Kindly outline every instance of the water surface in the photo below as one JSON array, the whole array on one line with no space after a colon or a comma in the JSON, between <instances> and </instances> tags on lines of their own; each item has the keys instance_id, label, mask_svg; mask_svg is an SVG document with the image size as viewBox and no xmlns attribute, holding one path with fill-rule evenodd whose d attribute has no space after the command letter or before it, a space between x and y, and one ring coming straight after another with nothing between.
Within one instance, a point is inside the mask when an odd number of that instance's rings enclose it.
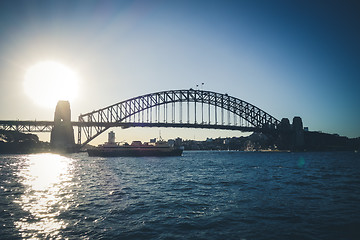
<instances>
[{"instance_id":1,"label":"water surface","mask_svg":"<svg viewBox=\"0 0 360 240\"><path fill-rule=\"evenodd\" d=\"M360 154L351 152L313 153L202 152L185 151L182 157L145 157L91 158L82 153L63 156L52 154L14 155L0 155L0 235L2 239L42 239L46 238L61 239L355 239L360 239Z\"/></svg>"}]
</instances>

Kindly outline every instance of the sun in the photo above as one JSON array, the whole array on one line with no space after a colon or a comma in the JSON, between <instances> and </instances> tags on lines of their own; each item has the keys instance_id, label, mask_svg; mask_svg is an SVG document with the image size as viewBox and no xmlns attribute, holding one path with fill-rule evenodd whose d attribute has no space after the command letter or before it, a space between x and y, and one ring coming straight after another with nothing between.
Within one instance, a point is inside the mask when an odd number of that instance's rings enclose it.
<instances>
[{"instance_id":1,"label":"sun","mask_svg":"<svg viewBox=\"0 0 360 240\"><path fill-rule=\"evenodd\" d=\"M56 104L59 100L67 100L71 102L77 97L78 91L78 86L79 78L76 72L75 72L68 67L60 63L52 61L44 61L36 64L31 67L27 70L25 74L24 87L25 93L37 104L43 107L50 108L55 108Z\"/></svg>"}]
</instances>

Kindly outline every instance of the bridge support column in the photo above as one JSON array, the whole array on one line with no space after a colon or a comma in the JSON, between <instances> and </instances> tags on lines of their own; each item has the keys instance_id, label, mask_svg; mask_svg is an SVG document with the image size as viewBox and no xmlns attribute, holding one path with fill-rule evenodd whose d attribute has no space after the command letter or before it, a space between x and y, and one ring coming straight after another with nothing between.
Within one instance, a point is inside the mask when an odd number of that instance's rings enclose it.
<instances>
[{"instance_id":1,"label":"bridge support column","mask_svg":"<svg viewBox=\"0 0 360 240\"><path fill-rule=\"evenodd\" d=\"M50 142L51 146L54 151L65 152L74 152L75 150L74 131L71 122L71 116L70 103L67 101L59 101L57 104L54 116L54 126L51 133L51 138Z\"/></svg>"},{"instance_id":2,"label":"bridge support column","mask_svg":"<svg viewBox=\"0 0 360 240\"><path fill-rule=\"evenodd\" d=\"M278 127L279 132L278 133L278 140L277 144L280 150L287 150L300 151L304 150L304 133L302 119L299 117L295 117L293 118L293 122L291 125L288 118L283 118L280 123Z\"/></svg>"}]
</instances>

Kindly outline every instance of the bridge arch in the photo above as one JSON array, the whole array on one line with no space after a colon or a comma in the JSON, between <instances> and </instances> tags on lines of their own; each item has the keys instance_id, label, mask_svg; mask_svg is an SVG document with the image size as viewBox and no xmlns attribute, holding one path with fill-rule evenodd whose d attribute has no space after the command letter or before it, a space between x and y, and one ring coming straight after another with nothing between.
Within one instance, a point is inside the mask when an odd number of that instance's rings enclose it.
<instances>
[{"instance_id":1,"label":"bridge arch","mask_svg":"<svg viewBox=\"0 0 360 240\"><path fill-rule=\"evenodd\" d=\"M78 143L84 145L108 129L113 126L132 127L130 126L165 127L195 127L219 129L230 129L246 131L252 131L271 127L275 127L279 124L279 120L252 104L238 98L225 94L201 90L187 89L189 90L171 90L152 93L132 98L89 113L79 115L79 122L85 125L78 128ZM239 118L239 125L228 123L224 123L224 111L226 111L229 119L230 114ZM208 121L204 121L204 105L208 116ZM81 138L84 134L86 138L85 143L81 143Z\"/></svg>"}]
</instances>

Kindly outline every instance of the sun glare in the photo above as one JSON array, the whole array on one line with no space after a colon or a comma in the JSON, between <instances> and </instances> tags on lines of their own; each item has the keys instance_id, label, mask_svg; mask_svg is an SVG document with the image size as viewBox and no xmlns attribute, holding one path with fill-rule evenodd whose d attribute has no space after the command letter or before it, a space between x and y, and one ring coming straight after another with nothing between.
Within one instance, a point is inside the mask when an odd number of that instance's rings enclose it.
<instances>
[{"instance_id":1,"label":"sun glare","mask_svg":"<svg viewBox=\"0 0 360 240\"><path fill-rule=\"evenodd\" d=\"M40 62L33 66L28 69L25 75L24 88L25 92L33 101L41 106L48 108L54 108L58 100L67 100L71 102L77 97L78 89L78 77L76 73L66 66L62 64L56 62L50 61L43 61L45 62Z\"/></svg>"}]
</instances>

